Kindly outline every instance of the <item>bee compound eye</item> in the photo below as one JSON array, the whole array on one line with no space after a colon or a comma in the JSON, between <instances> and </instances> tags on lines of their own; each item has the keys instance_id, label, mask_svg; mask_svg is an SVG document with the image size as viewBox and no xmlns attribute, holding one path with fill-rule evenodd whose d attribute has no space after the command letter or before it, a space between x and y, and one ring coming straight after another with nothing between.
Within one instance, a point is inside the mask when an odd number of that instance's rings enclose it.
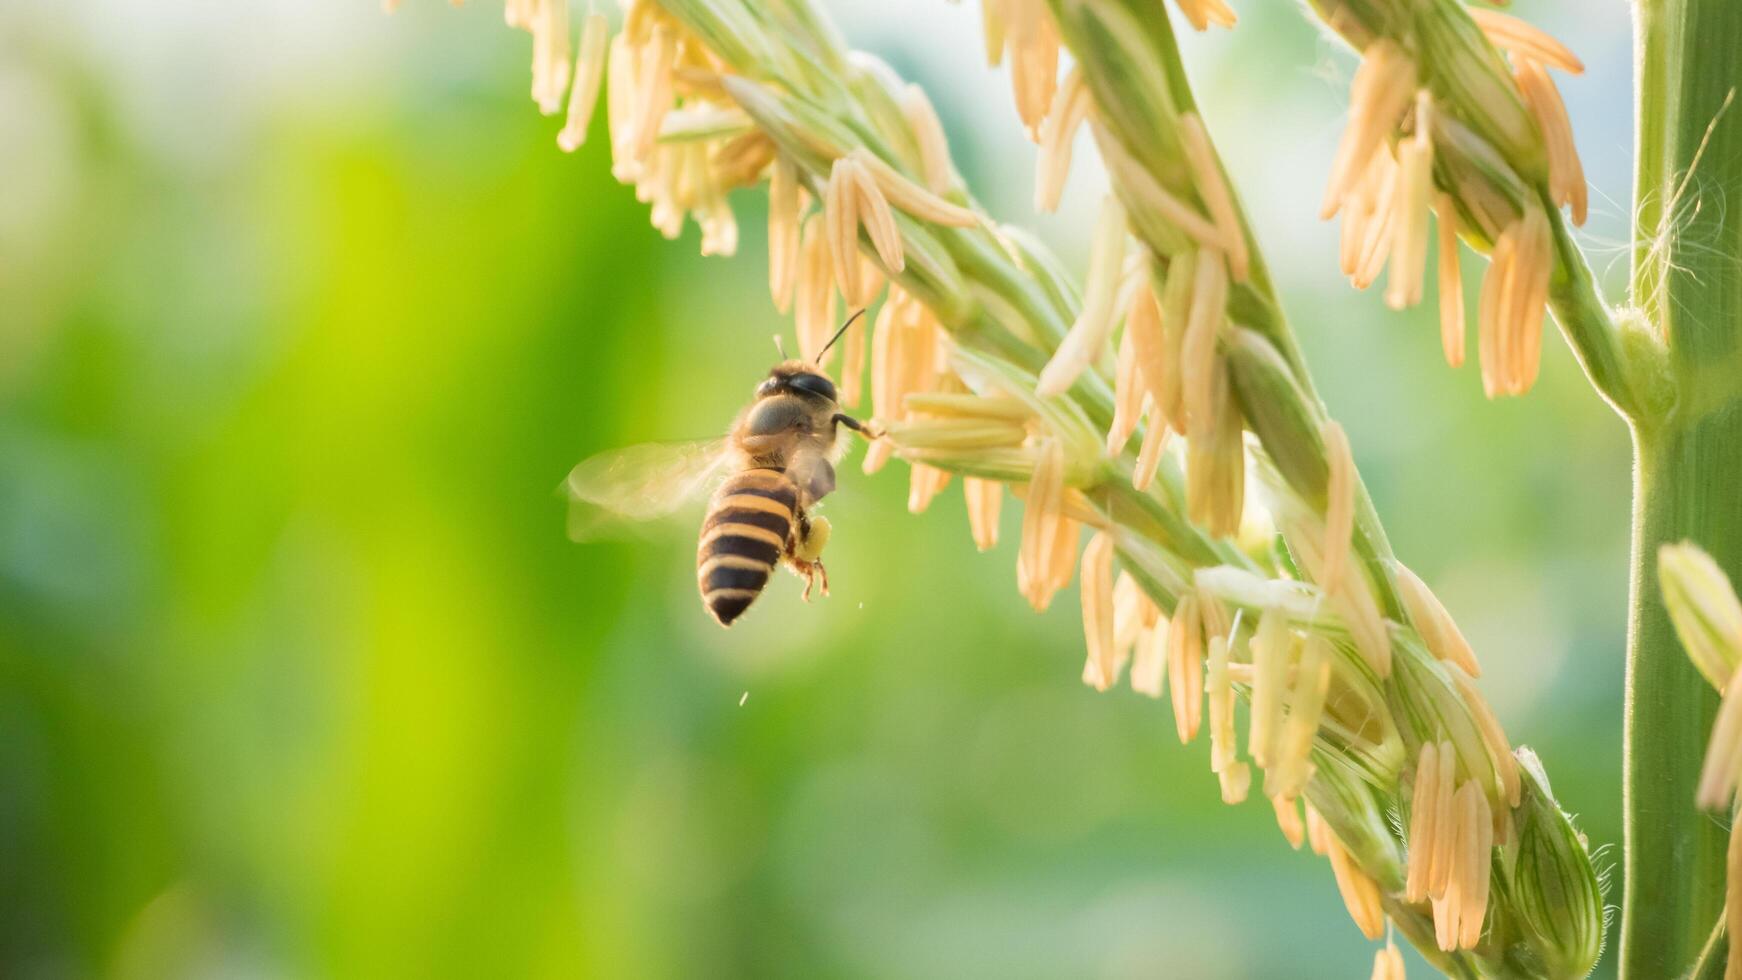
<instances>
[{"instance_id":1,"label":"bee compound eye","mask_svg":"<svg viewBox=\"0 0 1742 980\"><path fill-rule=\"evenodd\" d=\"M833 383L826 378L816 374L799 374L791 378L788 383L795 389L833 401L837 399L837 391Z\"/></svg>"}]
</instances>

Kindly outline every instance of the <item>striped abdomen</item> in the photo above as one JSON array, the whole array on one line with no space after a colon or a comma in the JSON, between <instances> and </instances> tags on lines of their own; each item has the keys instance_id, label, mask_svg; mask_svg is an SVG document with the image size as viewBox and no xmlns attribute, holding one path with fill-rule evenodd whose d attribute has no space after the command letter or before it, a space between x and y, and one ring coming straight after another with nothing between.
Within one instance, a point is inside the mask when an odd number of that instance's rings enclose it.
<instances>
[{"instance_id":1,"label":"striped abdomen","mask_svg":"<svg viewBox=\"0 0 1742 980\"><path fill-rule=\"evenodd\" d=\"M792 527L797 499L796 488L781 470L754 467L730 477L715 495L703 528L698 551L698 581L704 604L721 625L728 626L759 596L786 547Z\"/></svg>"}]
</instances>

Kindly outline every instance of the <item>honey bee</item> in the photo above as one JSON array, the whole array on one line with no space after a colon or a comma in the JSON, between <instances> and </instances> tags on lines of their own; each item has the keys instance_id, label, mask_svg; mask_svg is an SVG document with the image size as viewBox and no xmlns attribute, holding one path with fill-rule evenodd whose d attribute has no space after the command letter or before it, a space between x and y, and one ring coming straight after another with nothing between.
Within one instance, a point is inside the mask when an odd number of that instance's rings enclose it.
<instances>
[{"instance_id":1,"label":"honey bee","mask_svg":"<svg viewBox=\"0 0 1742 980\"><path fill-rule=\"evenodd\" d=\"M595 456L574 467L565 486L582 517L597 507L639 521L666 515L716 483L698 541L697 578L704 607L724 627L730 627L761 594L777 564L784 563L805 581L804 598L819 584L827 596L828 578L821 556L832 529L827 519L814 513L817 503L835 488L835 467L848 443L836 437L842 425L872 440L881 436L872 427L840 411L836 386L819 367L822 357L863 311L851 315L817 355L815 363L783 358L757 387L752 401L739 414L726 438L698 442L639 446Z\"/></svg>"}]
</instances>

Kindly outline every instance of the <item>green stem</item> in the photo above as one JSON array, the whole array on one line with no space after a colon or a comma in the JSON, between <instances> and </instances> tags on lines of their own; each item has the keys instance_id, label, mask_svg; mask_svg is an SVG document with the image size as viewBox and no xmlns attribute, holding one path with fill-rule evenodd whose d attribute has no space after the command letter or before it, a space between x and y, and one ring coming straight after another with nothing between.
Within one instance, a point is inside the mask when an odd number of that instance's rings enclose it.
<instances>
[{"instance_id":1,"label":"green stem","mask_svg":"<svg viewBox=\"0 0 1742 980\"><path fill-rule=\"evenodd\" d=\"M1719 821L1695 808L1693 798L1716 697L1686 659L1660 599L1655 566L1660 545L1689 538L1710 553L1735 581L1742 581L1742 307L1742 215L1724 199L1742 185L1742 110L1725 109L1742 82L1742 5L1730 0L1639 0L1635 3L1637 93L1636 244L1632 296L1648 328L1667 348L1671 404L1634 418L1636 461L1634 547L1627 678L1625 796L1626 846L1620 975L1625 980L1681 976L1695 964L1723 908L1726 831Z\"/></svg>"},{"instance_id":2,"label":"green stem","mask_svg":"<svg viewBox=\"0 0 1742 980\"><path fill-rule=\"evenodd\" d=\"M1636 429L1635 533L1628 663L1625 751L1626 859L1621 951L1622 977L1635 980L1679 976L1695 960L1723 906L1726 835L1721 823L1695 807L1694 799L1707 733L1716 708L1716 695L1685 656L1659 595L1656 555L1662 543L1694 539L1734 575L1742 566L1742 513L1737 509L1738 447L1742 447L1742 414L1730 413L1687 431L1676 425L1657 432Z\"/></svg>"}]
</instances>

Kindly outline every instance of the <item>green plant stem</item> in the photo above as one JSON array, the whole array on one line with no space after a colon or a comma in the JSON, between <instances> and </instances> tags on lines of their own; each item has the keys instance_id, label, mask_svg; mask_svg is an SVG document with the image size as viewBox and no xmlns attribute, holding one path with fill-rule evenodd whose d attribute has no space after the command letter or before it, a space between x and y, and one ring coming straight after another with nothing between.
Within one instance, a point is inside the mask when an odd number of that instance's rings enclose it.
<instances>
[{"instance_id":1,"label":"green plant stem","mask_svg":"<svg viewBox=\"0 0 1742 980\"><path fill-rule=\"evenodd\" d=\"M1636 466L1633 595L1629 633L1625 753L1626 860L1621 952L1623 977L1637 979L1679 976L1695 960L1723 906L1726 833L1718 820L1694 807L1694 798L1706 739L1716 707L1716 695L1684 654L1660 597L1656 571L1658 546L1687 538L1698 542L1733 574L1742 567L1742 514L1716 497L1737 495L1737 447L1742 447L1742 415L1732 414L1686 432L1673 425L1658 431L1636 430Z\"/></svg>"},{"instance_id":2,"label":"green plant stem","mask_svg":"<svg viewBox=\"0 0 1742 980\"><path fill-rule=\"evenodd\" d=\"M1661 601L1656 573L1658 547L1689 538L1712 555L1735 581L1742 581L1742 337L1742 217L1728 198L1742 188L1742 112L1725 106L1742 83L1742 5L1729 0L1637 0L1636 17L1637 127L1633 299L1648 328L1668 350L1667 377L1674 399L1665 409L1634 417L1636 459L1632 591L1629 632L1625 753L1625 893L1621 928L1620 975L1625 980L1682 976L1696 961L1723 909L1726 830L1721 821L1695 808L1694 794L1716 698L1683 653Z\"/></svg>"}]
</instances>

